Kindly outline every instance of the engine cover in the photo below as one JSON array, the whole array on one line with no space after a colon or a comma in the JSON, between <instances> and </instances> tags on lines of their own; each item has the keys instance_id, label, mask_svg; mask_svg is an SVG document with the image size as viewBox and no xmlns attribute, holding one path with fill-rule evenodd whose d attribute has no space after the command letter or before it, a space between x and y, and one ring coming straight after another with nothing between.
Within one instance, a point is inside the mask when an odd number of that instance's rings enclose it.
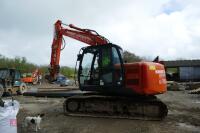
<instances>
[{"instance_id":1,"label":"engine cover","mask_svg":"<svg viewBox=\"0 0 200 133\"><path fill-rule=\"evenodd\" d=\"M165 71L164 67L162 64L151 62L140 62L136 63L128 63L124 64L125 72L125 89L130 89L134 92L138 94L145 95L152 95L161 94L165 92L166 92L167 85Z\"/></svg>"}]
</instances>

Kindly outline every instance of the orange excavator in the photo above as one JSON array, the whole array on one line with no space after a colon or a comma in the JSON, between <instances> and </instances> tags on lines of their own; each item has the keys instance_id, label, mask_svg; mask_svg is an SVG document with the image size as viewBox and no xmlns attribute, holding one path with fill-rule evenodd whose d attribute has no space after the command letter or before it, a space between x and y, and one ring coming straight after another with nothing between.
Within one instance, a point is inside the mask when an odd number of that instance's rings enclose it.
<instances>
[{"instance_id":1,"label":"orange excavator","mask_svg":"<svg viewBox=\"0 0 200 133\"><path fill-rule=\"evenodd\" d=\"M110 43L108 39L100 35L94 30L79 28L71 24L67 25L58 20L55 24L55 30L52 47L50 69L50 75L49 80L52 81L56 80L59 70L60 53L62 49L63 42L63 35L85 43L90 45L81 49L77 57L78 70L77 73L79 88L83 93L78 93L71 96L66 99L63 105L65 114L75 116L107 117L116 118L141 119L144 120L161 120L167 116L168 109L166 105L158 99L155 95L165 93L166 91L166 83L165 70L163 65L155 62L124 63L123 59L122 50L120 46Z\"/></svg>"},{"instance_id":2,"label":"orange excavator","mask_svg":"<svg viewBox=\"0 0 200 133\"><path fill-rule=\"evenodd\" d=\"M26 83L37 84L39 81L39 76L40 74L39 69L35 69L32 73L24 73L22 78L21 79L22 81Z\"/></svg>"}]
</instances>

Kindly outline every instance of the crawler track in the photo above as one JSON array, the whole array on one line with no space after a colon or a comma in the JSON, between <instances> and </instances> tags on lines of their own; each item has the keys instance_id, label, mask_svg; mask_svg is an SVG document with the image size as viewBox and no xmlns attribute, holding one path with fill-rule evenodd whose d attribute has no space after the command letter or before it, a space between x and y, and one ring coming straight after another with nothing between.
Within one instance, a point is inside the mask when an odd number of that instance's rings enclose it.
<instances>
[{"instance_id":1,"label":"crawler track","mask_svg":"<svg viewBox=\"0 0 200 133\"><path fill-rule=\"evenodd\" d=\"M64 103L64 115L81 116L99 117L120 118L134 119L147 120L161 120L165 118L167 116L168 110L166 105L155 97L147 98L142 98L144 99L138 98L123 97L117 96L108 96L94 95L91 95L87 96L74 96L67 98L65 102Z\"/></svg>"}]
</instances>

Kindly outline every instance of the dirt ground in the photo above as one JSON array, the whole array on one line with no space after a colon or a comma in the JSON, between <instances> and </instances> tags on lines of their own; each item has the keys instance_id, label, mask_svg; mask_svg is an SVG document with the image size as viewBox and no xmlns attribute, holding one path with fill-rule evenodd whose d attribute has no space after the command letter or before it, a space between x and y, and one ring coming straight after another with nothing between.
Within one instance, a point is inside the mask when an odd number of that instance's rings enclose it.
<instances>
[{"instance_id":1,"label":"dirt ground","mask_svg":"<svg viewBox=\"0 0 200 133\"><path fill-rule=\"evenodd\" d=\"M63 110L62 106L63 104L64 98L42 98L23 96L15 96L15 99L20 102L20 110L17 117L18 121L18 133L30 133L35 131L31 128L27 130L23 128L23 121L26 116L34 116L39 113L45 113L44 119L41 124L41 130L37 131L40 133L188 133L192 132L196 133L200 132L200 95L192 94L188 94L187 91L169 91L166 93L158 96L163 102L167 104L169 111L168 116L162 121L147 121L137 120L119 119L97 118L81 117L63 116Z\"/></svg>"}]
</instances>

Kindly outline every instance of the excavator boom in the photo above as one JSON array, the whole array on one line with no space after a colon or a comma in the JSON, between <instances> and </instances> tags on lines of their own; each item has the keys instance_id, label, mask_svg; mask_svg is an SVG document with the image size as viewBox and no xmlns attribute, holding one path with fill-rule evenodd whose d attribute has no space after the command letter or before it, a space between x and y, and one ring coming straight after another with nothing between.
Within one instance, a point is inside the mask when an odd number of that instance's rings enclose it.
<instances>
[{"instance_id":1,"label":"excavator boom","mask_svg":"<svg viewBox=\"0 0 200 133\"><path fill-rule=\"evenodd\" d=\"M60 60L60 53L62 49L63 36L66 36L74 39L92 46L95 45L104 45L109 43L108 39L98 34L96 31L88 29L83 29L75 26L71 24L66 26L68 27L66 28L65 28L61 25L65 25L59 20L55 23L54 36L52 46L51 58L50 67L50 75L49 80L52 81L56 80L57 75L59 72L59 68L60 68L59 64Z\"/></svg>"}]
</instances>

